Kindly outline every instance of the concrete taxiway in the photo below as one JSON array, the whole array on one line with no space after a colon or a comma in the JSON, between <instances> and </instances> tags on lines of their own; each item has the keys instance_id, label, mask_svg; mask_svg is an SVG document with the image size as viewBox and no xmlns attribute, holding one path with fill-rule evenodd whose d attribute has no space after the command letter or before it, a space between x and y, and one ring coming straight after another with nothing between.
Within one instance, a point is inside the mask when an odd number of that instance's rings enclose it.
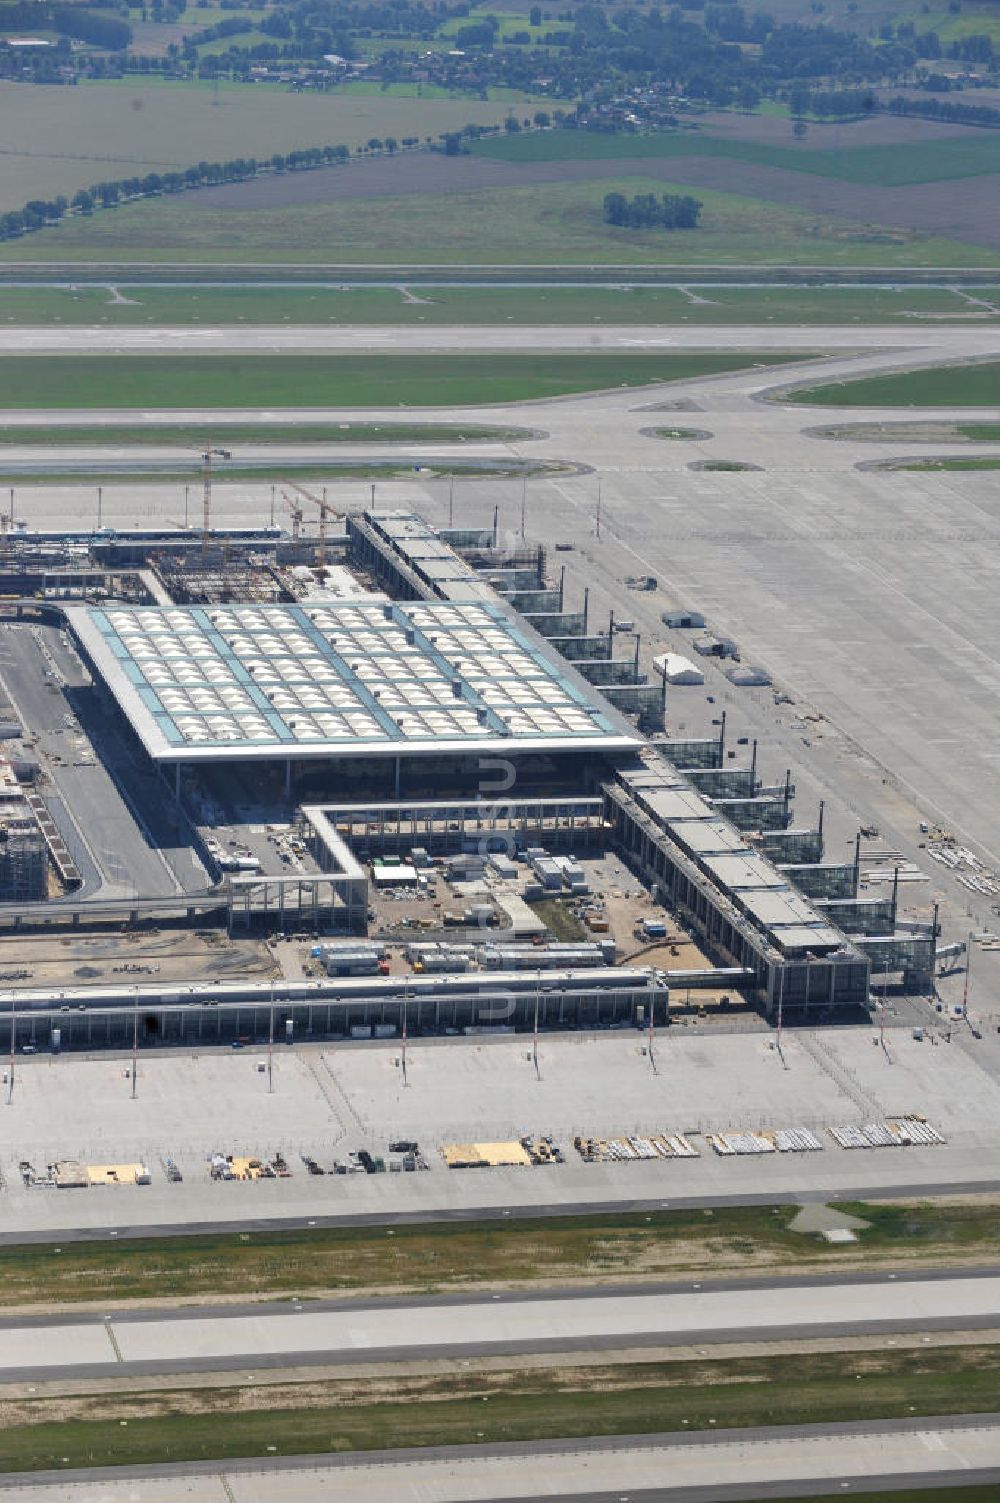
<instances>
[{"instance_id":1,"label":"concrete taxiway","mask_svg":"<svg viewBox=\"0 0 1000 1503\"><path fill-rule=\"evenodd\" d=\"M907 1278L893 1274L870 1278L783 1280L599 1291L581 1289L549 1294L458 1296L418 1299L349 1300L205 1309L186 1307L166 1313L134 1312L0 1320L0 1381L208 1372L322 1363L330 1365L368 1361L605 1349L677 1343L796 1338L872 1332L994 1328L1000 1318L1000 1272L990 1271L944 1277Z\"/></svg>"},{"instance_id":2,"label":"concrete taxiway","mask_svg":"<svg viewBox=\"0 0 1000 1503\"><path fill-rule=\"evenodd\" d=\"M701 1434L461 1447L350 1456L263 1460L40 1474L28 1479L0 1478L0 1494L6 1503L223 1503L508 1503L540 1499L577 1503L726 1503L844 1490L1000 1483L1000 1423L996 1416L780 1428Z\"/></svg>"}]
</instances>

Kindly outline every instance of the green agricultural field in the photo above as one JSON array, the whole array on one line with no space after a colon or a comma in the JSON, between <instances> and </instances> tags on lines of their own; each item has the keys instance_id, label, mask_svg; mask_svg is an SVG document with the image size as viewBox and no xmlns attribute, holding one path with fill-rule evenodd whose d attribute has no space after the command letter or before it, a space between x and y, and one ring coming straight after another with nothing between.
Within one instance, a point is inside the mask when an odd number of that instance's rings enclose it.
<instances>
[{"instance_id":1,"label":"green agricultural field","mask_svg":"<svg viewBox=\"0 0 1000 1503\"><path fill-rule=\"evenodd\" d=\"M281 1406L268 1406L268 1384L253 1383L253 1408L246 1407L246 1391L239 1387L102 1394L76 1404L70 1399L20 1401L16 1410L30 1419L0 1429L0 1468L9 1473L65 1467L139 1465L248 1456L358 1452L394 1448L660 1433L985 1412L995 1408L1000 1353L996 1347L970 1345L872 1354L856 1352L560 1368L437 1376L418 1384L401 1384L405 1394L374 1403L352 1395L353 1382L335 1381L280 1389ZM49 1419L50 1413L70 1410L81 1417Z\"/></svg>"},{"instance_id":2,"label":"green agricultural field","mask_svg":"<svg viewBox=\"0 0 1000 1503\"><path fill-rule=\"evenodd\" d=\"M731 355L584 352L539 355L527 362L522 354L430 354L312 354L155 356L0 356L0 408L20 409L293 407L298 408L393 406L426 407L518 402L594 390L694 378L754 365L786 363L804 356L741 352Z\"/></svg>"},{"instance_id":3,"label":"green agricultural field","mask_svg":"<svg viewBox=\"0 0 1000 1503\"><path fill-rule=\"evenodd\" d=\"M564 130L552 130L485 139L471 149L481 157L515 163L661 159L675 157L723 157L861 184L892 187L998 173L1000 169L1000 133L983 130L936 140L888 145L848 146L835 150L815 150L790 143L787 147L687 130L635 136Z\"/></svg>"},{"instance_id":4,"label":"green agricultural field","mask_svg":"<svg viewBox=\"0 0 1000 1503\"><path fill-rule=\"evenodd\" d=\"M72 218L44 231L0 246L0 261L241 264L265 262L344 266L553 265L682 265L933 266L994 267L1000 263L997 252L917 233L858 224L756 199L698 189L704 208L700 228L692 232L629 231L604 224L602 214L605 182L569 182L456 193L301 204L294 208L295 235L289 233L289 209L256 206L252 211L212 206L199 193L131 204L85 219ZM670 184L640 178L615 180L615 186L625 194L670 191Z\"/></svg>"},{"instance_id":5,"label":"green agricultural field","mask_svg":"<svg viewBox=\"0 0 1000 1503\"><path fill-rule=\"evenodd\" d=\"M932 31L936 32L942 42L946 44L970 35L989 35L995 45L1000 44L1000 16L995 5L972 4L964 3L954 10L944 4L940 3L915 6L904 5L893 11L893 19L896 23L907 21L913 22L918 34Z\"/></svg>"},{"instance_id":6,"label":"green agricultural field","mask_svg":"<svg viewBox=\"0 0 1000 1503\"><path fill-rule=\"evenodd\" d=\"M0 325L106 325L367 324L491 325L500 324L654 324L677 325L890 323L949 313L966 316L974 306L965 296L946 288L668 287L664 286L578 287L440 287L418 284L410 288L367 287L159 286L119 284L116 297L106 286L0 288ZM1000 289L975 289L975 296L1000 300ZM1000 313L983 308L984 322L1000 318Z\"/></svg>"},{"instance_id":7,"label":"green agricultural field","mask_svg":"<svg viewBox=\"0 0 1000 1503\"><path fill-rule=\"evenodd\" d=\"M809 405L900 407L921 407L1000 406L1000 362L984 362L952 366L941 366L806 388L788 394L782 399Z\"/></svg>"},{"instance_id":8,"label":"green agricultural field","mask_svg":"<svg viewBox=\"0 0 1000 1503\"><path fill-rule=\"evenodd\" d=\"M282 86L163 82L128 75L120 81L84 82L73 88L0 82L0 118L7 120L0 192L0 211L20 208L31 198L49 199L61 193L67 197L96 181L183 168L204 159L221 160L242 156L266 157L275 153L329 144L363 145L372 137L434 136L470 123L497 124L505 118L509 101L392 94L337 91L327 93L293 92Z\"/></svg>"}]
</instances>

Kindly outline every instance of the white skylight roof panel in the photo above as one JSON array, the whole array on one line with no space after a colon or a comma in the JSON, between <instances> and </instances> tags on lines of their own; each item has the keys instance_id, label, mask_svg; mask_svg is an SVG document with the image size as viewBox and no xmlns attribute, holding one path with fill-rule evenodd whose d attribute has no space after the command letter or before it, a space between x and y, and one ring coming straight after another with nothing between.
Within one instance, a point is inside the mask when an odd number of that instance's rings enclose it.
<instances>
[{"instance_id":1,"label":"white skylight roof panel","mask_svg":"<svg viewBox=\"0 0 1000 1503\"><path fill-rule=\"evenodd\" d=\"M152 754L169 759L180 745L231 747L242 741L254 754L281 756L293 744L376 742L388 748L395 742L415 743L412 749L432 751L436 741L471 738L501 744L512 738L530 738L541 743L585 737L625 746L633 739L578 689L570 690L556 665L526 646L499 607L473 602L326 603L320 606L268 606L77 608L82 637ZM492 713L483 719L475 706L486 704Z\"/></svg>"}]
</instances>

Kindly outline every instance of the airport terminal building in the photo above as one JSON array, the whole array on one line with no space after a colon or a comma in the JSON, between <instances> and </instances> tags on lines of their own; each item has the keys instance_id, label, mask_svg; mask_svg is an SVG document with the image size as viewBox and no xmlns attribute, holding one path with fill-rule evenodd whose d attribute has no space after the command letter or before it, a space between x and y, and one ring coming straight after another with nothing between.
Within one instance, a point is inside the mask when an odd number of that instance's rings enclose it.
<instances>
[{"instance_id":1,"label":"airport terminal building","mask_svg":"<svg viewBox=\"0 0 1000 1503\"><path fill-rule=\"evenodd\" d=\"M888 946L885 932L864 939L851 932L858 898L841 882L836 906L809 894L823 841L802 855L788 824L788 792L759 797L754 773L721 767L721 746L650 741L583 673L587 615L562 610L561 592L524 589L529 559L502 560L488 532L439 535L415 514L364 515L348 519L348 560L358 570L335 595L285 603L69 606L65 614L87 665L113 699L138 745L180 797L184 775L250 767L287 806L362 808L365 852L394 848L421 808L425 843L460 852L483 828L482 801L504 796L522 804L514 842L551 841L565 821L551 813L568 797L592 800L586 836L619 849L657 896L692 928L719 966L733 971L769 1014L853 1009L867 1000L873 945ZM364 931L365 880L350 839L317 840L315 820L307 837L320 872L295 884L295 902L306 919L337 918L348 933ZM287 878L233 878L246 924L263 914L283 927L295 927ZM755 824L787 861L805 862L803 883L776 864Z\"/></svg>"}]
</instances>

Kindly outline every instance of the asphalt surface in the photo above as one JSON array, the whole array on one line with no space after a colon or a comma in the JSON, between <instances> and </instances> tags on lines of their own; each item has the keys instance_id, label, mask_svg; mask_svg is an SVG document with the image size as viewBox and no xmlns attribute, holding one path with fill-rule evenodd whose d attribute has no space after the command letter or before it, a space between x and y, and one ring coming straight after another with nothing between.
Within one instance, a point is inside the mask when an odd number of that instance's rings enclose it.
<instances>
[{"instance_id":1,"label":"asphalt surface","mask_svg":"<svg viewBox=\"0 0 1000 1503\"><path fill-rule=\"evenodd\" d=\"M642 1199L592 1200L538 1204L435 1206L413 1211L383 1210L367 1212L345 1210L338 1214L309 1216L241 1216L226 1220L193 1220L173 1219L157 1222L117 1221L112 1229L109 1223L0 1230L0 1246L51 1246L57 1237L59 1243L90 1242L109 1235L122 1240L232 1234L237 1229L241 1232L344 1228L385 1227L490 1221L503 1219L536 1220L553 1216L582 1216L648 1213L668 1209L680 1210L787 1204L825 1204L830 1197L827 1191L796 1191L793 1197L770 1193L754 1193ZM896 1200L903 1196L912 1197L992 1195L1000 1191L1000 1179L969 1181L939 1180L916 1184L888 1183L880 1187L846 1188L839 1193L845 1201L870 1200Z\"/></svg>"},{"instance_id":2,"label":"asphalt surface","mask_svg":"<svg viewBox=\"0 0 1000 1503\"><path fill-rule=\"evenodd\" d=\"M40 790L84 878L83 890L73 897L129 898L138 894L162 897L208 885L207 873L190 851L180 845L162 785L147 769L135 765L129 748L92 688L78 658L64 645L62 632L52 627L6 624L0 632L0 678L21 722L34 738L47 780Z\"/></svg>"},{"instance_id":3,"label":"asphalt surface","mask_svg":"<svg viewBox=\"0 0 1000 1503\"><path fill-rule=\"evenodd\" d=\"M918 1279L885 1275L872 1279L782 1280L664 1288L565 1292L421 1299L312 1302L237 1308L195 1308L155 1313L138 1311L46 1319L24 1317L0 1322L0 1380L8 1382L58 1378L195 1373L263 1367L356 1362L360 1354L372 1361L610 1349L633 1345L804 1338L826 1333L857 1334L927 1330L995 1328L1000 1317L1000 1272Z\"/></svg>"},{"instance_id":4,"label":"asphalt surface","mask_svg":"<svg viewBox=\"0 0 1000 1503\"><path fill-rule=\"evenodd\" d=\"M0 1478L0 1493L11 1503L57 1503L174 1503L180 1496L192 1503L349 1503L511 1503L544 1498L554 1503L730 1503L854 1489L990 1484L1000 1481L1000 1423L995 1415L758 1428L715 1433L655 1435L384 1451L352 1455L310 1456L50 1472Z\"/></svg>"}]
</instances>

